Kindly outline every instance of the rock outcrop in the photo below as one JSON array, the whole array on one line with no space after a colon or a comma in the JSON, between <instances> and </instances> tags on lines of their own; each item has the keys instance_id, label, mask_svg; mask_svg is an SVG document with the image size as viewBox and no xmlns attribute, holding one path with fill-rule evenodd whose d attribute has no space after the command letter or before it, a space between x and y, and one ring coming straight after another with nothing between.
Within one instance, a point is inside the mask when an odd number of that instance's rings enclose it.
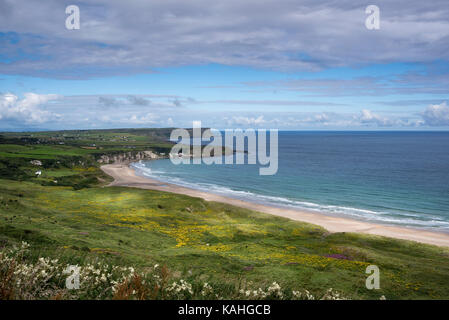
<instances>
[{"instance_id":1,"label":"rock outcrop","mask_svg":"<svg viewBox=\"0 0 449 320\"><path fill-rule=\"evenodd\" d=\"M137 161L144 160L153 160L158 159L166 157L165 156L155 153L152 151L137 151L133 152L129 152L113 154L109 154L101 155L97 162L104 164L124 164Z\"/></svg>"}]
</instances>

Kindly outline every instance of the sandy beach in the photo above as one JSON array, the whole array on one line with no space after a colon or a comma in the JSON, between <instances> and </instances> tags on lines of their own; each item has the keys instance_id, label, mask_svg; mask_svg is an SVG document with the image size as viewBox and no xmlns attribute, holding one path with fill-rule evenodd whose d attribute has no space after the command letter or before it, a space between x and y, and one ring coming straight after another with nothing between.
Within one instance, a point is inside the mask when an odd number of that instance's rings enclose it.
<instances>
[{"instance_id":1,"label":"sandy beach","mask_svg":"<svg viewBox=\"0 0 449 320\"><path fill-rule=\"evenodd\" d=\"M109 186L121 186L155 190L182 194L194 197L199 197L209 201L213 201L220 202L256 211L261 212L322 226L330 232L349 232L364 233L414 241L441 246L449 247L449 235L447 234L409 228L388 226L339 217L335 217L313 212L308 212L295 209L279 208L240 200L213 194L171 184L162 182L152 179L141 177L135 174L134 170L126 164L111 164L100 167L104 172L115 179Z\"/></svg>"}]
</instances>

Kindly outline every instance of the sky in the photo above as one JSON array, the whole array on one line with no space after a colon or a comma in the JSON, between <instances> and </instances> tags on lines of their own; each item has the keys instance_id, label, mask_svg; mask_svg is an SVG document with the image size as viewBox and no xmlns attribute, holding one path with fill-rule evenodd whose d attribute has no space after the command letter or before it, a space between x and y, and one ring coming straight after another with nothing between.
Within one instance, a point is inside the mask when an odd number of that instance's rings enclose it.
<instances>
[{"instance_id":1,"label":"sky","mask_svg":"<svg viewBox=\"0 0 449 320\"><path fill-rule=\"evenodd\" d=\"M201 121L203 126L220 129L235 128L261 128L287 130L449 130L449 2L445 0L371 0L367 1L281 0L188 0L97 0L93 1L37 0L0 0L0 131L160 127L191 127L193 121ZM80 10L80 29L66 29L66 8L75 4ZM379 29L367 29L366 21L370 14L365 11L368 4L379 7Z\"/></svg>"}]
</instances>

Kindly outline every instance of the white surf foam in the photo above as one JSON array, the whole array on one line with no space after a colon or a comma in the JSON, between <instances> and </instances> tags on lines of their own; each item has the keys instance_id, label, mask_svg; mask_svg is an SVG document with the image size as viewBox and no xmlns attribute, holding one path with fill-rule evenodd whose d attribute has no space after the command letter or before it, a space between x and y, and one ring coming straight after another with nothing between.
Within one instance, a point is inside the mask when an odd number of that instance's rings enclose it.
<instances>
[{"instance_id":1,"label":"white surf foam","mask_svg":"<svg viewBox=\"0 0 449 320\"><path fill-rule=\"evenodd\" d=\"M178 177L171 177L164 171L160 170L156 170L146 167L144 163L135 163L131 165L136 169L138 174L164 182L171 183L198 190L217 194L242 200L263 204L281 207L292 208L323 213L330 215L353 218L368 221L387 224L416 227L435 230L445 232L449 232L449 221L444 220L439 217L430 215L423 215L405 212L374 211L366 209L349 207L343 206L319 204L306 201L300 201L283 197L263 195L243 190L235 190L231 188L215 184L205 183L194 183L186 181Z\"/></svg>"}]
</instances>

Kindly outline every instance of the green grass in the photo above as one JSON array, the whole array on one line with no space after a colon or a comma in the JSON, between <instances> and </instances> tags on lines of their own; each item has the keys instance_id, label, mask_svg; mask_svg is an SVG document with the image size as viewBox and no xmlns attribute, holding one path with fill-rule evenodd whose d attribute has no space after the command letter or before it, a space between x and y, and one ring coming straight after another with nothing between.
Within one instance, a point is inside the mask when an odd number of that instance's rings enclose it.
<instances>
[{"instance_id":1,"label":"green grass","mask_svg":"<svg viewBox=\"0 0 449 320\"><path fill-rule=\"evenodd\" d=\"M32 146L4 145L0 145L0 157L15 158L26 158L39 160L46 159L56 159L60 156L83 156L89 154L89 150L79 148L56 146Z\"/></svg>"},{"instance_id":2,"label":"green grass","mask_svg":"<svg viewBox=\"0 0 449 320\"><path fill-rule=\"evenodd\" d=\"M100 259L120 266L133 266L142 270L156 264L165 265L174 272L227 288L242 283L251 283L257 286L267 286L275 280L284 288L306 289L319 296L330 287L353 299L377 299L384 294L389 299L449 299L449 249L412 242L352 233L329 233L321 227L191 197L155 191L117 187L103 187L112 180L101 171L92 154L125 151L120 142L110 141L127 134L128 144L143 140L147 148L151 143L159 144L151 135L152 131L124 129L116 131L87 132L33 133L33 140L38 136L41 142L23 143L24 139L31 139L31 133L7 134L0 145L0 246L10 246L23 240L30 243L33 257L52 257L73 264ZM67 134L110 144L109 149L97 150L82 149L75 143L71 145L51 144L51 140ZM371 264L378 265L381 273L381 290L367 290L365 268ZM34 171L38 168L29 164L31 158L42 160L42 176L35 178ZM328 255L339 255L348 259L332 258Z\"/></svg>"},{"instance_id":3,"label":"green grass","mask_svg":"<svg viewBox=\"0 0 449 320\"><path fill-rule=\"evenodd\" d=\"M38 144L44 144L43 148L50 146L47 153L45 150L41 155L52 155L55 151L57 154L76 155L83 155L89 153L104 153L105 151L122 151L125 149L144 150L150 148L160 152L168 152L172 145L168 140L172 129L168 128L161 128L159 129L149 128L147 129L123 129L101 130L82 130L60 131L36 132L6 132L0 133L0 142L5 145L9 143L17 145L26 144L38 145L38 149L42 149ZM24 154L27 154L27 148L22 148L25 150L16 150L20 148L13 147L14 150L8 150L9 146L3 148L5 149L0 148L0 152L6 151L0 155L11 156L17 151L25 151ZM88 150L80 148L93 145L94 143L97 148L96 150ZM32 154L39 154L39 151L37 151Z\"/></svg>"},{"instance_id":4,"label":"green grass","mask_svg":"<svg viewBox=\"0 0 449 320\"><path fill-rule=\"evenodd\" d=\"M9 242L28 241L39 256L61 256L76 262L82 257L100 257L120 265L130 265L143 268L159 263L176 270L217 283L234 283L240 281L267 284L276 281L284 287L303 288L317 292L332 287L352 298L378 298L383 295L390 299L449 298L449 284L443 280L449 275L449 250L438 247L374 236L345 233L330 234L320 227L288 220L219 203L207 202L201 199L161 192L128 188L89 188L77 191L67 187L44 187L34 183L0 180L0 238ZM381 273L381 290L370 291L365 288L365 267L371 264L379 266ZM327 258L328 254L343 254L351 260Z\"/></svg>"}]
</instances>

